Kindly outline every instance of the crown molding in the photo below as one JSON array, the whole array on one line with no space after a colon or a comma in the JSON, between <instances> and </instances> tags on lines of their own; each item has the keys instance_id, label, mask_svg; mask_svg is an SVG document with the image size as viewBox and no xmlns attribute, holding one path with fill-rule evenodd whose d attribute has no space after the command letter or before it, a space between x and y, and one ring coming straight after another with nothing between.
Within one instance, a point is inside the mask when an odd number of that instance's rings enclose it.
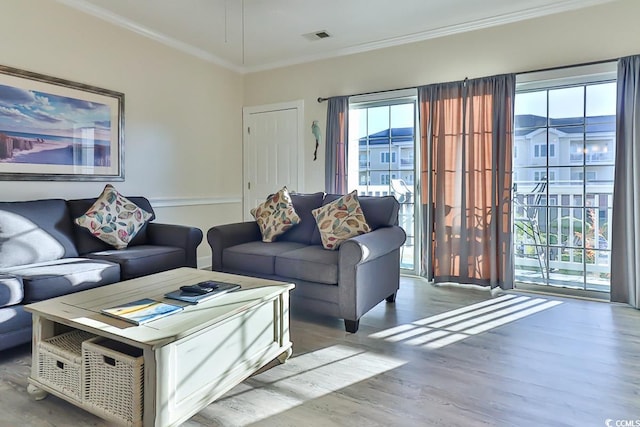
<instances>
[{"instance_id":1,"label":"crown molding","mask_svg":"<svg viewBox=\"0 0 640 427\"><path fill-rule=\"evenodd\" d=\"M242 74L264 71L311 62L403 45L496 26L503 25L525 20L613 2L619 0L574 0L558 1L551 4L496 16L443 27L407 35L362 44L350 47L312 55L307 55L255 66L243 66L230 62L202 49L152 30L116 14L94 5L84 0L55 0L60 3L96 17L178 50L206 61L236 72Z\"/></svg>"},{"instance_id":2,"label":"crown molding","mask_svg":"<svg viewBox=\"0 0 640 427\"><path fill-rule=\"evenodd\" d=\"M264 71L321 60L361 53L386 48L399 46L462 33L504 25L521 21L593 6L612 2L618 0L568 0L563 2L557 2L552 4L515 12L443 27L398 37L390 38L332 51L313 55L309 55L252 67L244 67L242 72L247 73Z\"/></svg>"},{"instance_id":3,"label":"crown molding","mask_svg":"<svg viewBox=\"0 0 640 427\"><path fill-rule=\"evenodd\" d=\"M244 68L219 57L202 49L150 29L128 19L92 4L83 0L56 0L57 2L93 16L110 23L118 26L185 53L203 60L220 66L227 69L240 73L244 72Z\"/></svg>"}]
</instances>

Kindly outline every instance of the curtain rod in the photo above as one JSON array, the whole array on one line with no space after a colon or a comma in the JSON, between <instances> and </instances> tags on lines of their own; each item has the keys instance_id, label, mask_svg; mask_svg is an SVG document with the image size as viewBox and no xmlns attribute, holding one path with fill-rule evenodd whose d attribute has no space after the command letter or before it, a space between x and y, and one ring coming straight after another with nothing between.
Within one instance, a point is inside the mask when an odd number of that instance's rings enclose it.
<instances>
[{"instance_id":1,"label":"curtain rod","mask_svg":"<svg viewBox=\"0 0 640 427\"><path fill-rule=\"evenodd\" d=\"M552 71L569 68L584 66L594 65L617 61L621 57L609 59L594 61L569 65L560 66L544 68L514 73L517 75L548 71ZM350 97L355 96L368 95L373 94L390 92L417 88L417 86L411 86L413 87L408 87L396 89L391 89L379 91L376 91L346 95ZM326 101L331 98L318 97L316 102L321 103ZM468 77L465 77L464 82L468 81Z\"/></svg>"},{"instance_id":2,"label":"curtain rod","mask_svg":"<svg viewBox=\"0 0 640 427\"><path fill-rule=\"evenodd\" d=\"M390 92L397 91L412 89L416 89L416 86L412 86L410 87L401 88L395 89L390 89L378 91L374 91L362 93L347 95L348 97L357 96L367 95L374 94ZM331 98L318 97L316 102L320 103L324 102L330 99Z\"/></svg>"},{"instance_id":3,"label":"curtain rod","mask_svg":"<svg viewBox=\"0 0 640 427\"><path fill-rule=\"evenodd\" d=\"M417 86L412 86L408 87L395 89L390 89L386 90L376 91L346 95L349 97L356 96L360 96L374 94L375 94L398 91L413 89L417 89ZM331 98L328 98L318 97L317 100L318 103L321 103ZM466 77L464 79L464 83L466 86L466 84L469 79L470 78Z\"/></svg>"},{"instance_id":4,"label":"curtain rod","mask_svg":"<svg viewBox=\"0 0 640 427\"><path fill-rule=\"evenodd\" d=\"M596 65L617 61L621 58L620 57L616 58L595 61L580 63L569 65L560 66L544 68L514 73L517 75L523 74L527 74L539 72L552 71L570 68L585 66Z\"/></svg>"}]
</instances>

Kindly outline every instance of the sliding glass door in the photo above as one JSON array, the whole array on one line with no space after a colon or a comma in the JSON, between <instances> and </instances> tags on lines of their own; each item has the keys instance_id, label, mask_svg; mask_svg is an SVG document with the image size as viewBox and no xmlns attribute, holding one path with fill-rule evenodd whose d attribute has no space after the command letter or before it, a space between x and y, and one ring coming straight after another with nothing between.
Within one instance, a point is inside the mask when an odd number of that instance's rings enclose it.
<instances>
[{"instance_id":1,"label":"sliding glass door","mask_svg":"<svg viewBox=\"0 0 640 427\"><path fill-rule=\"evenodd\" d=\"M401 249L401 268L407 272L416 273L418 251L416 247L416 223L415 219L416 199L416 146L416 95L380 100L354 101L350 102L349 122L349 134L348 185L349 191L357 188L358 194L375 196L394 195L400 204L399 224L407 233L407 240Z\"/></svg>"},{"instance_id":2,"label":"sliding glass door","mask_svg":"<svg viewBox=\"0 0 640 427\"><path fill-rule=\"evenodd\" d=\"M548 286L558 286L580 290L609 292L610 286L610 264L612 203L615 153L615 112L616 82L611 80L562 85L550 81L546 87L517 91L515 105L514 176L514 232L515 276L517 282Z\"/></svg>"}]
</instances>

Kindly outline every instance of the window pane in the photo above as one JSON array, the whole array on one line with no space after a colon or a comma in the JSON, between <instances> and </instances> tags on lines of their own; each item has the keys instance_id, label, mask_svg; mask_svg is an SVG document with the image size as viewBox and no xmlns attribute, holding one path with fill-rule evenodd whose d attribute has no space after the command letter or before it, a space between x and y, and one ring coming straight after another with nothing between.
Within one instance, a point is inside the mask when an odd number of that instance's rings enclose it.
<instances>
[{"instance_id":1,"label":"window pane","mask_svg":"<svg viewBox=\"0 0 640 427\"><path fill-rule=\"evenodd\" d=\"M584 189L580 178L574 177L577 179L565 180L558 180L550 182L549 187L549 193L558 197L562 206L582 206Z\"/></svg>"},{"instance_id":2,"label":"window pane","mask_svg":"<svg viewBox=\"0 0 640 427\"><path fill-rule=\"evenodd\" d=\"M573 135L569 138L566 139L569 145L569 160L568 158L570 164L580 165L584 164L584 150L585 152L584 141L581 135Z\"/></svg>"},{"instance_id":3,"label":"window pane","mask_svg":"<svg viewBox=\"0 0 640 427\"><path fill-rule=\"evenodd\" d=\"M529 92L521 93L516 96L514 104L515 116L515 128L532 128L543 127L547 125L546 116L547 118L547 95L546 91L538 91L534 92Z\"/></svg>"},{"instance_id":4,"label":"window pane","mask_svg":"<svg viewBox=\"0 0 640 427\"><path fill-rule=\"evenodd\" d=\"M612 118L615 118L616 110L616 82L609 82L611 83L596 84L587 86L586 93L586 113L587 117L592 119L591 122L610 122Z\"/></svg>"},{"instance_id":5,"label":"window pane","mask_svg":"<svg viewBox=\"0 0 640 427\"><path fill-rule=\"evenodd\" d=\"M388 139L388 131L390 127L389 120L389 106L383 106L381 107L374 107L368 109L368 134L370 138L375 137L382 137L386 136ZM383 133L383 136L378 134Z\"/></svg>"},{"instance_id":6,"label":"window pane","mask_svg":"<svg viewBox=\"0 0 640 427\"><path fill-rule=\"evenodd\" d=\"M585 164L590 165L613 164L615 159L615 141L612 135L609 139L604 135L598 135L599 138L594 137L588 138L584 149L585 159Z\"/></svg>"},{"instance_id":7,"label":"window pane","mask_svg":"<svg viewBox=\"0 0 640 427\"><path fill-rule=\"evenodd\" d=\"M390 120L392 129L396 129L407 128L413 131L414 123L414 105L411 103L406 104L394 105L390 107Z\"/></svg>"},{"instance_id":8,"label":"window pane","mask_svg":"<svg viewBox=\"0 0 640 427\"><path fill-rule=\"evenodd\" d=\"M584 86L573 87L551 90L549 92L549 110L550 124L555 125L562 125L579 124L584 123Z\"/></svg>"},{"instance_id":9,"label":"window pane","mask_svg":"<svg viewBox=\"0 0 640 427\"><path fill-rule=\"evenodd\" d=\"M357 123L356 129L357 133L357 138L363 138L367 136L367 122L368 118L367 109L355 109L350 111L349 115L349 119L350 123ZM350 132L355 128L351 125L350 125Z\"/></svg>"}]
</instances>

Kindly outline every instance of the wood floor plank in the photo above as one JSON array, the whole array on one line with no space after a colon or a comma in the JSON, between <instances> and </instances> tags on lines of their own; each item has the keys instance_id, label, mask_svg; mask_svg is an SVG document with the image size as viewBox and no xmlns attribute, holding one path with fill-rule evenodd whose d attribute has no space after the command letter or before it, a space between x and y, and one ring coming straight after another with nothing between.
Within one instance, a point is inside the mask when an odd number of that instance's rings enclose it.
<instances>
[{"instance_id":1,"label":"wood floor plank","mask_svg":"<svg viewBox=\"0 0 640 427\"><path fill-rule=\"evenodd\" d=\"M403 277L396 304L381 303L361 319L359 333L346 334L342 320L300 312L292 305L291 334L295 352L289 361L248 379L186 422L185 427L242 426L403 426L602 426L606 419L640 420L640 312L624 305L516 292L521 301L561 301L558 305L501 325L507 315L492 308L498 296L483 290L426 284L423 279ZM111 424L51 396L40 402L33 402L25 391L31 362L30 345L0 352L0 427L107 426ZM430 327L429 318L452 319L451 310L467 313L462 320L441 323L440 327ZM485 332L472 333L474 320L491 318L495 326ZM446 339L457 336L460 340L438 348L436 336ZM527 309L508 304L510 315L517 315ZM483 303L482 312L460 308Z\"/></svg>"}]
</instances>

